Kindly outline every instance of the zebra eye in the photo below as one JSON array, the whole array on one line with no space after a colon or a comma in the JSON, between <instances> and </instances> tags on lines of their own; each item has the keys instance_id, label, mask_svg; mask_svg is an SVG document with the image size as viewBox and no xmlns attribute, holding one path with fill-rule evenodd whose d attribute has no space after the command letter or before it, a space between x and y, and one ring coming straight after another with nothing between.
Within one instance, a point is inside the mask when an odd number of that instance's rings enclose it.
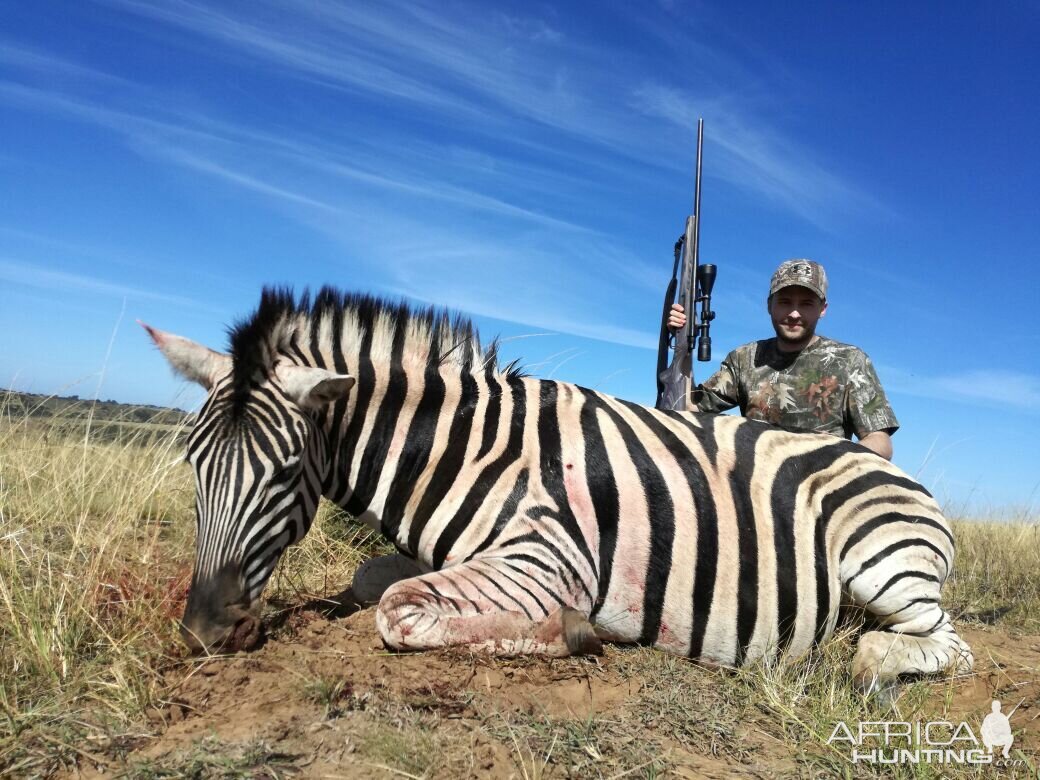
<instances>
[{"instance_id":1,"label":"zebra eye","mask_svg":"<svg viewBox=\"0 0 1040 780\"><path fill-rule=\"evenodd\" d=\"M288 482L295 476L299 462L295 459L280 465L276 468L272 477L272 481L278 483Z\"/></svg>"},{"instance_id":2,"label":"zebra eye","mask_svg":"<svg viewBox=\"0 0 1040 780\"><path fill-rule=\"evenodd\" d=\"M272 483L277 484L283 484L291 481L294 475L294 469L288 468L283 468L276 471L272 479Z\"/></svg>"}]
</instances>

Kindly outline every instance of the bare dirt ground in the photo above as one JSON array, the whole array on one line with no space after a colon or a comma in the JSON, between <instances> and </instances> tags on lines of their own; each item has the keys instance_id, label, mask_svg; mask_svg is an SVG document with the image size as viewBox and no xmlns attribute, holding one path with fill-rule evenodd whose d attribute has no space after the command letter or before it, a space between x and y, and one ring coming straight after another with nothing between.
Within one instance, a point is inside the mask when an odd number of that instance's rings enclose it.
<instances>
[{"instance_id":1,"label":"bare dirt ground","mask_svg":"<svg viewBox=\"0 0 1040 780\"><path fill-rule=\"evenodd\" d=\"M802 717L815 740L778 715L784 704L769 705L761 689L743 687L732 672L710 670L647 649L608 647L603 658L503 660L450 652L399 654L386 651L376 633L373 610L347 605L333 615L306 608L284 614L263 646L253 653L186 661L166 671L169 694L139 734L129 736L119 752L86 753L72 776L193 777L284 777L373 778L396 777L608 777L669 775L693 778L754 777L829 777L842 770L842 760L823 744L831 731L825 722L815 727ZM963 631L978 658L976 674L966 679L934 684L934 705L926 701L923 708L978 725L994 697L1017 709L1012 719L1018 744L1030 749L1033 765L1018 768L1031 774L1040 744L1040 637L1003 633L982 627Z\"/></svg>"}]
</instances>

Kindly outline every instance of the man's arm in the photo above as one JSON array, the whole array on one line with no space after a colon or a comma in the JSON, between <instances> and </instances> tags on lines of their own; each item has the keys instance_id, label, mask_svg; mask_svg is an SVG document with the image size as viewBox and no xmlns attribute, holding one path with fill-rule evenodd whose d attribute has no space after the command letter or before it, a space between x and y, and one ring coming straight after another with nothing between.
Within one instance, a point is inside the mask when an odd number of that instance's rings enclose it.
<instances>
[{"instance_id":1,"label":"man's arm","mask_svg":"<svg viewBox=\"0 0 1040 780\"><path fill-rule=\"evenodd\" d=\"M739 384L735 353L731 352L721 363L719 369L707 380L691 390L691 410L710 413L720 413L740 405Z\"/></svg>"},{"instance_id":2,"label":"man's arm","mask_svg":"<svg viewBox=\"0 0 1040 780\"><path fill-rule=\"evenodd\" d=\"M875 431L859 439L858 443L868 448L887 460L891 460L893 453L893 447L891 437L887 431Z\"/></svg>"},{"instance_id":3,"label":"man's arm","mask_svg":"<svg viewBox=\"0 0 1040 780\"><path fill-rule=\"evenodd\" d=\"M899 427L899 423L893 412L871 361L865 353L859 352L861 359L850 375L850 392L848 398L848 412L859 443L890 461L894 453L891 436Z\"/></svg>"}]
</instances>

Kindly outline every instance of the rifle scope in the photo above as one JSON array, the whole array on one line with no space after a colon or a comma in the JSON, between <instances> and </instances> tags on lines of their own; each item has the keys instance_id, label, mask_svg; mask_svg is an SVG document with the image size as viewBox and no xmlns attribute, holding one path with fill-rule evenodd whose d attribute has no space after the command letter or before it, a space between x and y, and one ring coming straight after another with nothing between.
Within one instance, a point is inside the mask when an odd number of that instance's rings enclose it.
<instances>
[{"instance_id":1,"label":"rifle scope","mask_svg":"<svg viewBox=\"0 0 1040 780\"><path fill-rule=\"evenodd\" d=\"M717 273L717 267L713 264L703 264L698 267L697 276L697 280L700 288L701 296L705 298L710 298L711 296Z\"/></svg>"},{"instance_id":2,"label":"rifle scope","mask_svg":"<svg viewBox=\"0 0 1040 780\"><path fill-rule=\"evenodd\" d=\"M711 309L711 294L716 279L717 269L714 264L703 264L697 266L696 281L699 294L696 300L700 305L700 322L696 327L698 334L698 361L706 362L711 360L711 348L710 323L715 318L715 314Z\"/></svg>"}]
</instances>

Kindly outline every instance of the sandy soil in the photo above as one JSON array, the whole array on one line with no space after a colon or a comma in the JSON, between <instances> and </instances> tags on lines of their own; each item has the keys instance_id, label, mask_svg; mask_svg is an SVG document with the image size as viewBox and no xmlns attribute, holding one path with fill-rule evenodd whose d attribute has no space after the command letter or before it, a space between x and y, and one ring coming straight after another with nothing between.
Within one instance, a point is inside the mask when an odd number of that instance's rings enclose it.
<instances>
[{"instance_id":1,"label":"sandy soil","mask_svg":"<svg viewBox=\"0 0 1040 780\"><path fill-rule=\"evenodd\" d=\"M620 719L618 713L629 712L653 680L641 678L629 661L638 650L610 647L601 659L501 660L448 652L397 654L386 652L376 633L373 611L344 608L337 617L303 609L289 615L257 652L185 663L167 672L171 693L124 756L96 764L84 759L76 776L96 776L97 769L154 777L217 776L380 777L607 777L631 770L666 768L682 778L769 777L799 772L796 749L777 739L773 730L752 718L734 726L740 744L720 751L706 739L681 740L631 728L639 717ZM977 655L977 674L956 684L949 712L978 724L994 697L1017 708L1012 721L1021 745L1040 750L1040 636L1011 636L991 629L963 631ZM220 751L242 744L263 745L263 759L241 773L221 775L209 765ZM557 735L549 745L538 724L565 722L608 730L610 742L575 735L566 745ZM709 677L703 700L711 700Z\"/></svg>"}]
</instances>

